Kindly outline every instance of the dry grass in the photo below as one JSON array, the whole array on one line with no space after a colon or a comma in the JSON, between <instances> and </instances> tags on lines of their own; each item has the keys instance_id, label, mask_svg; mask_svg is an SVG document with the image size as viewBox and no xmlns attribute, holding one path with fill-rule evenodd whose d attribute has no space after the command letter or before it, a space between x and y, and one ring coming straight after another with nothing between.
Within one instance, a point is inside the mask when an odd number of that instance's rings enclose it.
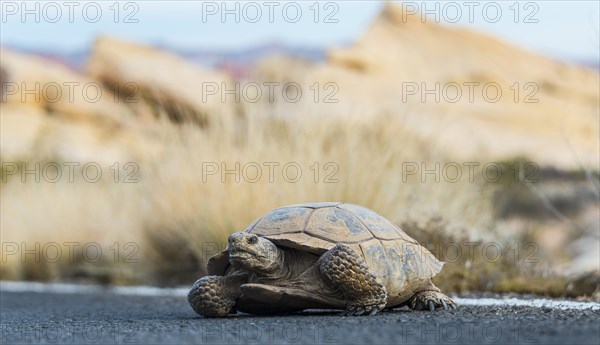
<instances>
[{"instance_id":1,"label":"dry grass","mask_svg":"<svg viewBox=\"0 0 600 345\"><path fill-rule=\"evenodd\" d=\"M415 132L404 113L373 101L366 102L314 103L309 96L294 104L283 101L235 104L235 112L224 112L201 123L186 122L178 104L155 95L146 95L152 104L136 104L158 115L158 120L124 121L118 125L104 126L100 123L36 114L35 126L26 126L31 137L24 155L5 155L6 139L20 138L23 126L19 116L31 116L17 106L10 109L3 104L3 162L23 160L29 169L36 163L99 162L103 171L102 179L94 184L81 179L81 166L75 170L76 182L70 183L65 175L58 183L21 181L19 172L0 185L2 260L0 264L1 279L68 280L123 284L187 284L202 274L206 259L224 245L226 236L278 206L313 201L342 201L365 205L400 225L411 235L429 247L457 242L465 254L455 261L448 263L435 282L446 291L497 291L532 292L557 296L598 296L598 271L580 277L561 274L558 265L576 259L575 251L589 251L589 246L565 248L565 243L590 238L571 230L572 224L552 222L552 215L537 212L539 219L529 219L530 209L545 210L544 203L522 185L485 183L480 177L471 182L465 174L458 182L435 181L430 174L424 183L420 174L403 179L404 163L424 164L429 170L437 163L443 165L451 159L437 140L440 124L428 123L431 138ZM469 261L463 244L470 241L495 242L505 249L516 243L534 242L540 246L536 264L524 264L522 260L513 260L509 252L493 263L478 254ZM133 162L138 166L137 183L123 183L125 162ZM86 243L98 244L103 253L97 261L83 255L82 248ZM580 199L571 180L563 186L572 193L558 193L558 201L565 195L574 195L560 202L571 205ZM587 208L591 210L581 223L588 222L597 212L597 204L592 200L576 210ZM290 68L277 77L265 74L261 78L280 80L300 78L288 75ZM114 183L111 165L120 162L120 180ZM52 248L54 242L62 249L62 256L54 263ZM298 166L303 174L297 178L294 168L284 175L283 169L287 165ZM223 169L234 170L239 163L239 183L233 174L223 174ZM79 243L74 255L69 256L68 242ZM23 258L23 249L41 252L38 259L29 251ZM528 214L512 223L511 215L522 216L519 212ZM215 174L207 175L208 167L220 169ZM25 245L14 254L12 244ZM440 259L446 260L445 253L433 251ZM256 175L256 166L261 167L261 176ZM18 129L7 136L7 129Z\"/></svg>"},{"instance_id":2,"label":"dry grass","mask_svg":"<svg viewBox=\"0 0 600 345\"><path fill-rule=\"evenodd\" d=\"M492 211L479 183L462 182L431 184L416 180L402 181L403 162L433 162L441 159L423 143L412 137L398 118L373 113L368 119L344 120L336 116L324 117L319 113L303 117L259 116L257 106L247 109L248 117L222 118L203 129L193 125L176 125L166 121L143 128L144 138L161 148L138 154L134 161L139 165L138 183L114 183L112 171L105 166L102 180L91 184L80 178L73 184L64 178L55 184L43 181L22 183L17 173L2 184L2 242L26 243L27 249L53 242L98 242L103 250L104 265L81 258L66 258L66 246L62 260L56 263L47 262L43 254L38 264L32 254L22 260L19 255L8 255L2 263L2 279L44 279L75 278L79 275L120 283L136 282L163 283L201 273L204 258L213 243L221 244L229 233L242 229L254 219L281 205L313 201L337 200L365 205L396 222L440 216L453 221L454 229L480 235L488 233L492 227ZM139 244L138 264L113 262L114 249L109 248L114 242ZM207 175L202 172L209 165L234 169L236 163L240 164L240 183L235 182L235 175ZM45 157L30 157L28 162L64 162L70 160L47 148ZM283 166L290 163L301 168L302 174L295 183L296 172L292 167L284 177ZM271 183L267 164L275 164ZM256 165L262 168L262 177L256 178ZM317 162L318 176L314 175Z\"/></svg>"},{"instance_id":3,"label":"dry grass","mask_svg":"<svg viewBox=\"0 0 600 345\"><path fill-rule=\"evenodd\" d=\"M242 116L222 117L201 128L193 124L173 124L166 116L158 122L124 130L131 131L145 150L132 150L130 157L139 167L136 183L123 183L124 171L117 184L107 162L102 164L103 178L95 184L84 181L79 170L75 171L76 181L72 184L64 177L57 183L21 181L19 172L0 185L3 254L1 268L2 279L63 280L124 284L149 284L168 285L189 283L202 273L206 259L224 246L226 237L277 206L301 202L335 200L366 205L395 222L448 263L436 282L447 291L496 291L531 292L556 296L598 296L598 273L579 277L556 274L555 263L570 259L566 251L548 252L542 244L533 264L514 259L514 253L505 250L516 242L521 245L547 238L544 222L528 221L525 229L539 229L541 237L522 232L498 218L497 188L517 188L487 184L479 178L471 182L465 177L454 183L433 181L431 175L424 184L418 174L403 181L403 163L414 162L431 167L437 162L444 164L445 159L434 146L415 137L395 115L371 113L359 118L316 112L303 116L285 116L275 112L279 108L256 104L242 106ZM47 132L25 164L74 161L59 148L72 143L62 142L59 126L54 132ZM498 243L504 250L502 257L494 262L484 258L479 244L475 257L469 258L465 242ZM35 254L8 254L6 243L24 244L31 251L39 242L40 260L36 262ZM85 243L97 243L103 252L100 259L94 260L83 254L82 249ZM464 253L457 259L448 260L447 253L438 249L451 243L459 245ZM284 177L282 167L290 162L303 170L297 182L290 182L296 175L293 169ZM223 164L230 170L240 163L239 183L231 173L222 175ZM62 247L62 257L55 262L51 246L44 250L52 242ZM79 242L73 256L69 256L67 242ZM206 167L216 165L221 170L213 175L206 175ZM243 168L259 165L263 174L257 178L255 168ZM276 164L272 179L266 164ZM316 182L314 167L320 167ZM120 246L116 257L114 243Z\"/></svg>"}]
</instances>

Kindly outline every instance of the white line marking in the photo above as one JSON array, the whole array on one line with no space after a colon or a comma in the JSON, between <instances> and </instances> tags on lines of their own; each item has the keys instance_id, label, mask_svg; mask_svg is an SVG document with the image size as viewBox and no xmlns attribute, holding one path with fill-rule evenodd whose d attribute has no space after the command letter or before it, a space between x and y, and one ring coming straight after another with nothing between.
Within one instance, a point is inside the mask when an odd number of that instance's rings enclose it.
<instances>
[{"instance_id":1,"label":"white line marking","mask_svg":"<svg viewBox=\"0 0 600 345\"><path fill-rule=\"evenodd\" d=\"M190 287L166 288L162 288L147 286L108 286L53 283L23 282L15 281L0 281L0 292L24 292L43 293L76 294L111 293L120 295L143 296L167 296L186 297ZM600 310L600 303L592 302L584 302L564 300L534 299L529 300L513 298L500 299L492 298L462 298L456 297L452 299L460 306L516 306L546 308L565 310L571 309L582 310Z\"/></svg>"},{"instance_id":2,"label":"white line marking","mask_svg":"<svg viewBox=\"0 0 600 345\"><path fill-rule=\"evenodd\" d=\"M512 298L501 299L491 298L482 298L478 299L470 298L452 298L458 305L491 306L517 306L529 307L548 308L564 310L571 309L584 310L588 309L593 310L600 310L600 303L590 302L584 302L564 300L538 299L529 299L531 300Z\"/></svg>"},{"instance_id":3,"label":"white line marking","mask_svg":"<svg viewBox=\"0 0 600 345\"><path fill-rule=\"evenodd\" d=\"M0 281L0 292L23 292L46 293L71 294L113 293L114 294L125 295L148 296L187 296L190 287L170 288L163 288L147 286L111 286L89 285L75 284L53 283L26 282L14 281Z\"/></svg>"}]
</instances>

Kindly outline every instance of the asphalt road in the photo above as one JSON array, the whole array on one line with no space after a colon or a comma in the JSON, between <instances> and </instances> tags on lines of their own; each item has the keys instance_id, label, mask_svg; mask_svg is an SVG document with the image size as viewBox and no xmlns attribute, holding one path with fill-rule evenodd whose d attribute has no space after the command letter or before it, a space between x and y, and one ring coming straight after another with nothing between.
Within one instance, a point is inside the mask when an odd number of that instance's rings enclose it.
<instances>
[{"instance_id":1,"label":"asphalt road","mask_svg":"<svg viewBox=\"0 0 600 345\"><path fill-rule=\"evenodd\" d=\"M2 292L0 296L1 308L1 340L3 344L88 344L128 343L151 344L182 344L186 343L207 344L278 344L282 343L301 344L447 344L508 344L600 344L600 310L563 310L540 307L461 306L457 311L414 312L404 308L384 312L372 317L342 317L330 312L314 312L282 316L261 317L237 315L222 319L209 319L198 316L189 307L185 297L129 296L109 293L67 294L20 292Z\"/></svg>"}]
</instances>

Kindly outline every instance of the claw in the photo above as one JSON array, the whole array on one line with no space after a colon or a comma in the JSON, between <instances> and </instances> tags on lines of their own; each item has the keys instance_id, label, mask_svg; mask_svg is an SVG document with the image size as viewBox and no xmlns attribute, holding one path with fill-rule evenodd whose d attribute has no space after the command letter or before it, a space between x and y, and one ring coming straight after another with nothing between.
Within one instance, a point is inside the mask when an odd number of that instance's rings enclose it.
<instances>
[{"instance_id":1,"label":"claw","mask_svg":"<svg viewBox=\"0 0 600 345\"><path fill-rule=\"evenodd\" d=\"M370 311L369 315L372 316L378 313L379 312L379 308L375 307L372 307L374 308Z\"/></svg>"},{"instance_id":2,"label":"claw","mask_svg":"<svg viewBox=\"0 0 600 345\"><path fill-rule=\"evenodd\" d=\"M435 306L433 301L432 300L428 300L427 304L428 306L429 311L433 311L435 310Z\"/></svg>"},{"instance_id":3,"label":"claw","mask_svg":"<svg viewBox=\"0 0 600 345\"><path fill-rule=\"evenodd\" d=\"M356 308L352 315L357 316L363 315L364 314L366 309L363 307L360 307Z\"/></svg>"},{"instance_id":4,"label":"claw","mask_svg":"<svg viewBox=\"0 0 600 345\"><path fill-rule=\"evenodd\" d=\"M423 307L423 305L420 301L416 301L414 309L418 311L421 311Z\"/></svg>"},{"instance_id":5,"label":"claw","mask_svg":"<svg viewBox=\"0 0 600 345\"><path fill-rule=\"evenodd\" d=\"M443 306L444 310L448 310L449 308L447 304L444 300L445 299L441 299L441 303Z\"/></svg>"},{"instance_id":6,"label":"claw","mask_svg":"<svg viewBox=\"0 0 600 345\"><path fill-rule=\"evenodd\" d=\"M457 308L455 304L451 304L450 307L454 310L458 309Z\"/></svg>"}]
</instances>

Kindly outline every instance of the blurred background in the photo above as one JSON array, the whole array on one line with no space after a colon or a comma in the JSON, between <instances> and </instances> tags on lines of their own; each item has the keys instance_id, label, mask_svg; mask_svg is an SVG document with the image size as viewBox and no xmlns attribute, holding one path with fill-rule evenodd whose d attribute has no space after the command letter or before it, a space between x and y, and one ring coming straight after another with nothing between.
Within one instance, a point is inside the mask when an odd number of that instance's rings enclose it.
<instances>
[{"instance_id":1,"label":"blurred background","mask_svg":"<svg viewBox=\"0 0 600 345\"><path fill-rule=\"evenodd\" d=\"M1 279L106 284L188 285L204 273L205 260L226 246L225 238L277 206L313 201L341 201L365 205L396 223L448 264L435 281L445 291L460 293L474 291L529 293L600 300L600 150L599 3L586 1L442 2L325 1L277 2L146 1L142 2L2 2L1 63Z\"/></svg>"}]
</instances>

